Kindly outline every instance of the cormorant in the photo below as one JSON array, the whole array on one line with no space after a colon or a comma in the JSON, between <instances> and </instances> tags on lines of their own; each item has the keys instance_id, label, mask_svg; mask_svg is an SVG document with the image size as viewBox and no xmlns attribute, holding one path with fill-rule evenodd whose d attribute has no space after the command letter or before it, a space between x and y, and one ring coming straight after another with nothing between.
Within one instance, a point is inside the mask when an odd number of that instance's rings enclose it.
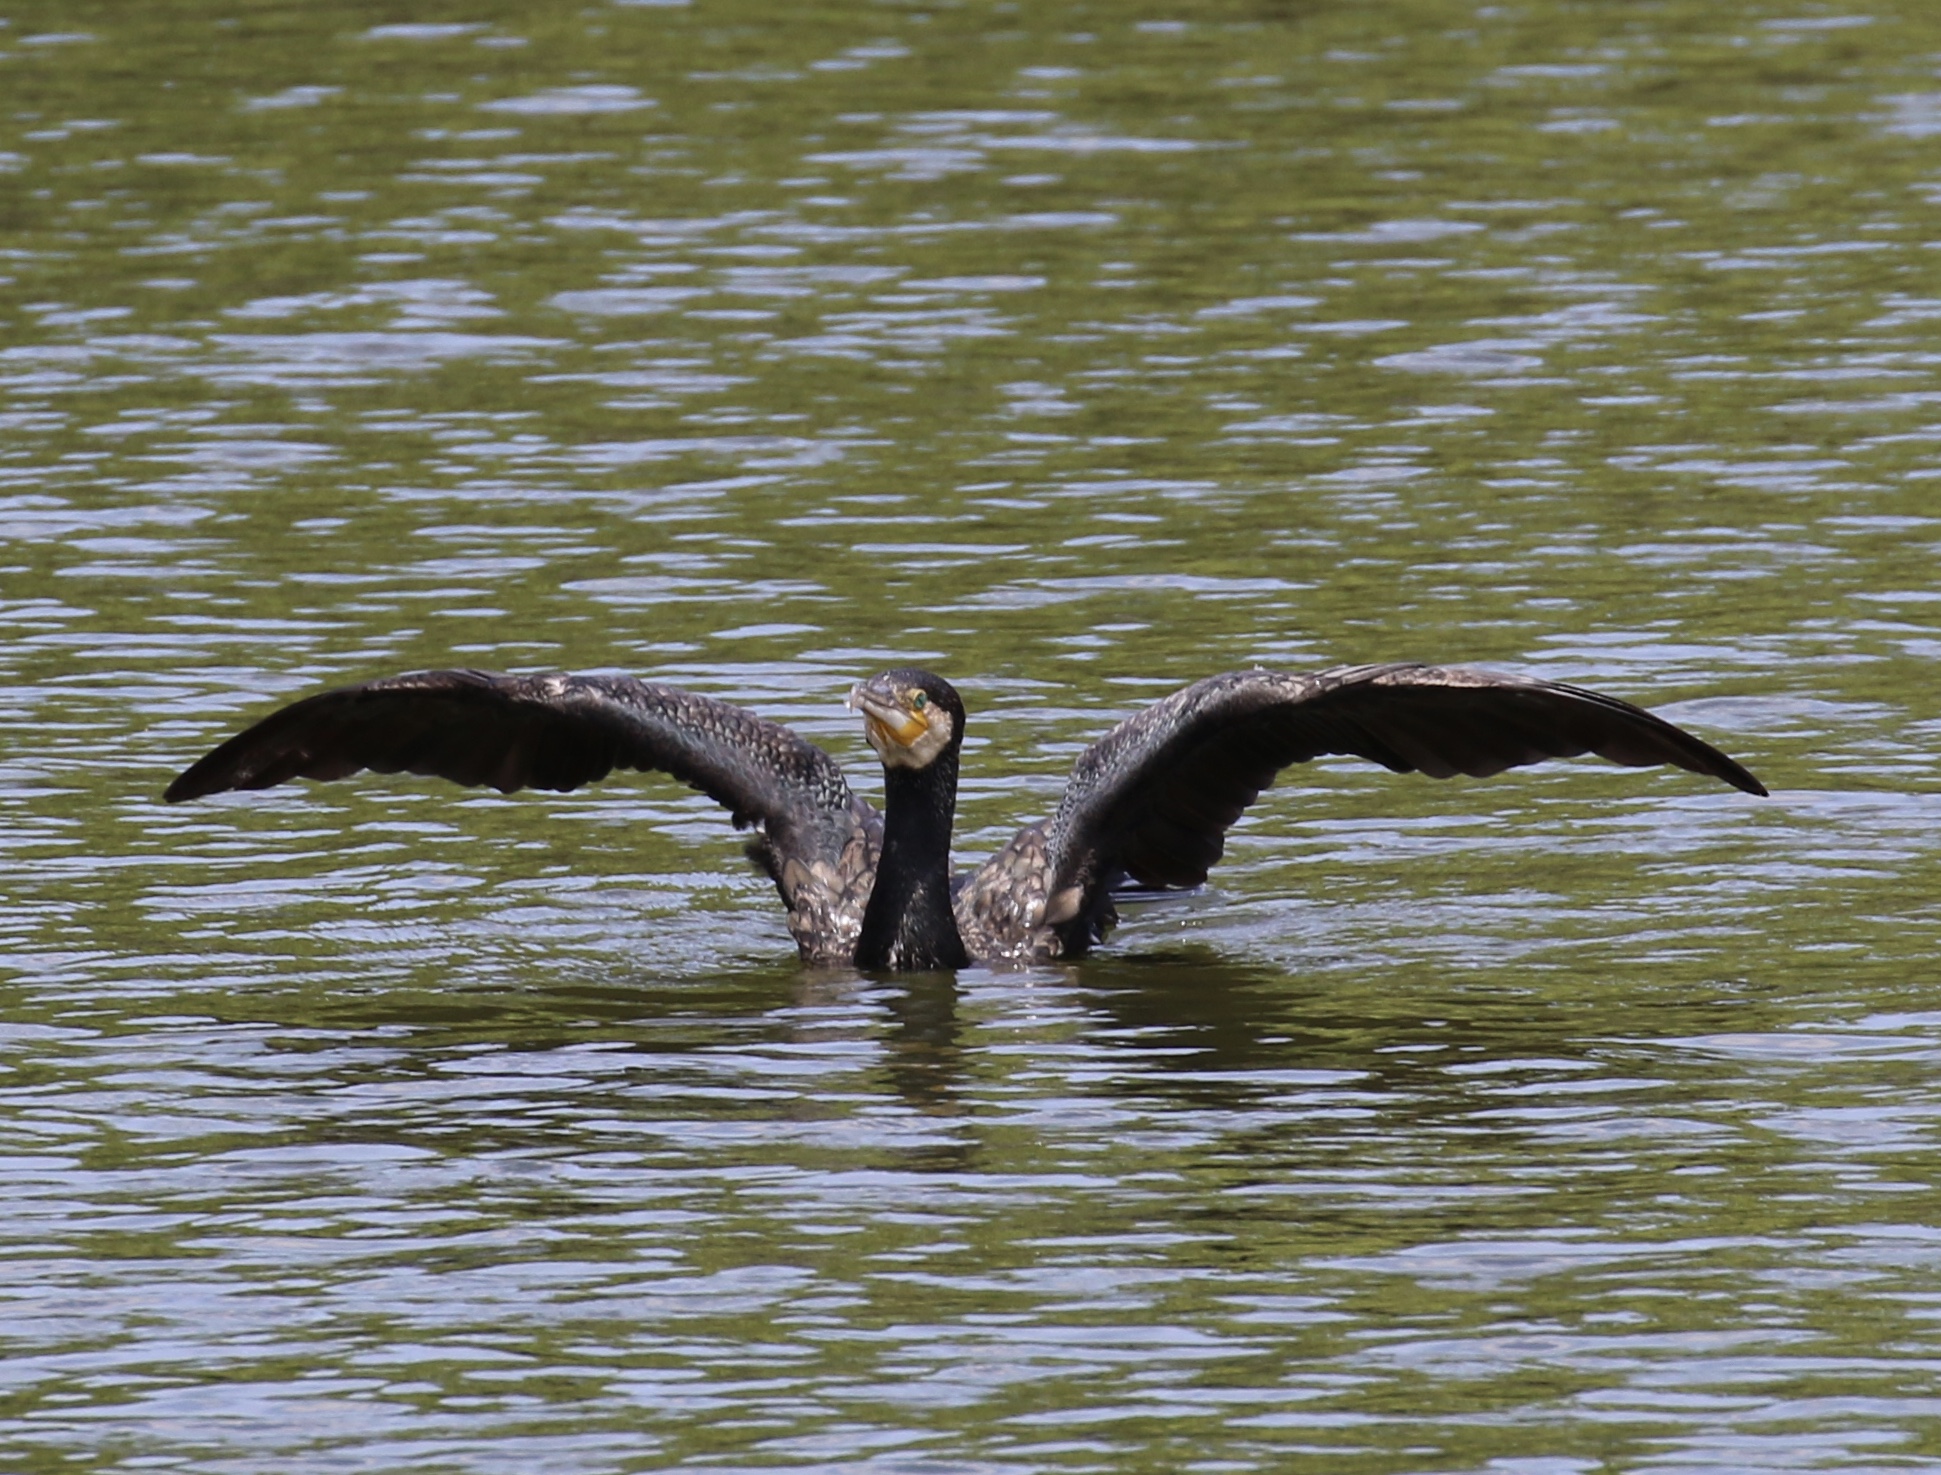
<instances>
[{"instance_id":1,"label":"cormorant","mask_svg":"<svg viewBox=\"0 0 1941 1475\"><path fill-rule=\"evenodd\" d=\"M620 768L664 771L728 807L736 827L760 827L751 851L777 885L803 960L871 969L949 969L977 960L1042 960L1080 956L1116 922L1111 889L1126 878L1148 887L1194 887L1222 854L1224 833L1283 767L1324 755L1358 755L1398 772L1482 776L1551 758L1593 753L1624 766L1675 765L1761 796L1767 789L1739 763L1681 728L1624 701L1568 685L1462 667L1379 663L1298 675L1257 669L1216 675L1188 686L1120 723L1080 756L1055 814L1025 828L976 871L952 877L949 852L966 709L949 683L921 669L890 670L854 688L849 699L885 769L884 814L852 791L832 757L790 730L729 704L668 685L606 675L505 675L450 669L395 676L312 696L280 709L213 750L174 780L163 797L172 803L231 789L262 789L295 777L338 779L363 769L431 775L474 786L572 790Z\"/></svg>"}]
</instances>

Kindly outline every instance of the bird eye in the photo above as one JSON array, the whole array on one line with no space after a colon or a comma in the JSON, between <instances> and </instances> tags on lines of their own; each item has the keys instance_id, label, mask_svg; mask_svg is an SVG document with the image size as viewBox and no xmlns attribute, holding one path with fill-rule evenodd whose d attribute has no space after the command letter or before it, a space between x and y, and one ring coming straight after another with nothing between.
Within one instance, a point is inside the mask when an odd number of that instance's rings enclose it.
<instances>
[{"instance_id":1,"label":"bird eye","mask_svg":"<svg viewBox=\"0 0 1941 1475\"><path fill-rule=\"evenodd\" d=\"M927 696L923 691L919 691L914 694L912 701L913 708L920 711L926 708L927 704Z\"/></svg>"}]
</instances>

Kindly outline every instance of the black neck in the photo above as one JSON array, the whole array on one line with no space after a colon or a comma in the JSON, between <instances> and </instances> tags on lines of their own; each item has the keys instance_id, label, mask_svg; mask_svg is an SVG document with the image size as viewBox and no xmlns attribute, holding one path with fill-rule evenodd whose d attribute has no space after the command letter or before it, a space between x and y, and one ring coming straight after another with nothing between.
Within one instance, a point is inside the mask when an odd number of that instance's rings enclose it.
<instances>
[{"instance_id":1,"label":"black neck","mask_svg":"<svg viewBox=\"0 0 1941 1475\"><path fill-rule=\"evenodd\" d=\"M885 766L884 845L854 956L861 968L913 970L960 968L969 962L951 910L949 856L958 772L958 751L954 745L923 769Z\"/></svg>"}]
</instances>

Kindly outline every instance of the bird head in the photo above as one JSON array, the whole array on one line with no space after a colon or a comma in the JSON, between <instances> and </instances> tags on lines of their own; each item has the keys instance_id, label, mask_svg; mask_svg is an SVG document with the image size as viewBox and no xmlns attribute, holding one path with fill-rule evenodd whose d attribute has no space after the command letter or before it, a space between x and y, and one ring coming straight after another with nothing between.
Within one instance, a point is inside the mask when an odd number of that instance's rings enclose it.
<instances>
[{"instance_id":1,"label":"bird head","mask_svg":"<svg viewBox=\"0 0 1941 1475\"><path fill-rule=\"evenodd\" d=\"M962 741L965 713L960 697L949 683L931 673L915 669L899 669L880 674L853 688L848 700L849 709L863 713L866 737L886 767L926 769L944 752L954 750Z\"/></svg>"}]
</instances>

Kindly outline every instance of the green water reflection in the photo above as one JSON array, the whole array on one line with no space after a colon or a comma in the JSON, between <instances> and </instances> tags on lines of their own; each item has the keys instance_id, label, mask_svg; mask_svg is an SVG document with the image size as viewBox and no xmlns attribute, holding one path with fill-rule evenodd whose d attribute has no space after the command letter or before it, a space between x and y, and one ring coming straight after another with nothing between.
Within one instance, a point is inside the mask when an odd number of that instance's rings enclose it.
<instances>
[{"instance_id":1,"label":"green water reflection","mask_svg":"<svg viewBox=\"0 0 1941 1475\"><path fill-rule=\"evenodd\" d=\"M0 1440L8 1468L51 1470L1585 1471L1941 1468L1935 1318L1936 800L1934 406L1941 14L1915 4L1097 4L251 6L24 4L0 16L0 1076L6 1216ZM1080 968L883 983L798 969L772 900L706 802L652 781L509 799L372 780L164 810L160 786L207 743L282 696L414 665L623 669L695 685L793 722L870 777L841 694L892 659L936 664L973 705L959 846L971 857L1052 805L1072 756L1122 712L1210 670L1398 658L1497 661L1651 702L1747 759L1776 791L1763 805L1672 775L1570 765L1446 786L1330 764L1290 776L1234 835L1214 889L1131 906L1115 947Z\"/></svg>"}]
</instances>

